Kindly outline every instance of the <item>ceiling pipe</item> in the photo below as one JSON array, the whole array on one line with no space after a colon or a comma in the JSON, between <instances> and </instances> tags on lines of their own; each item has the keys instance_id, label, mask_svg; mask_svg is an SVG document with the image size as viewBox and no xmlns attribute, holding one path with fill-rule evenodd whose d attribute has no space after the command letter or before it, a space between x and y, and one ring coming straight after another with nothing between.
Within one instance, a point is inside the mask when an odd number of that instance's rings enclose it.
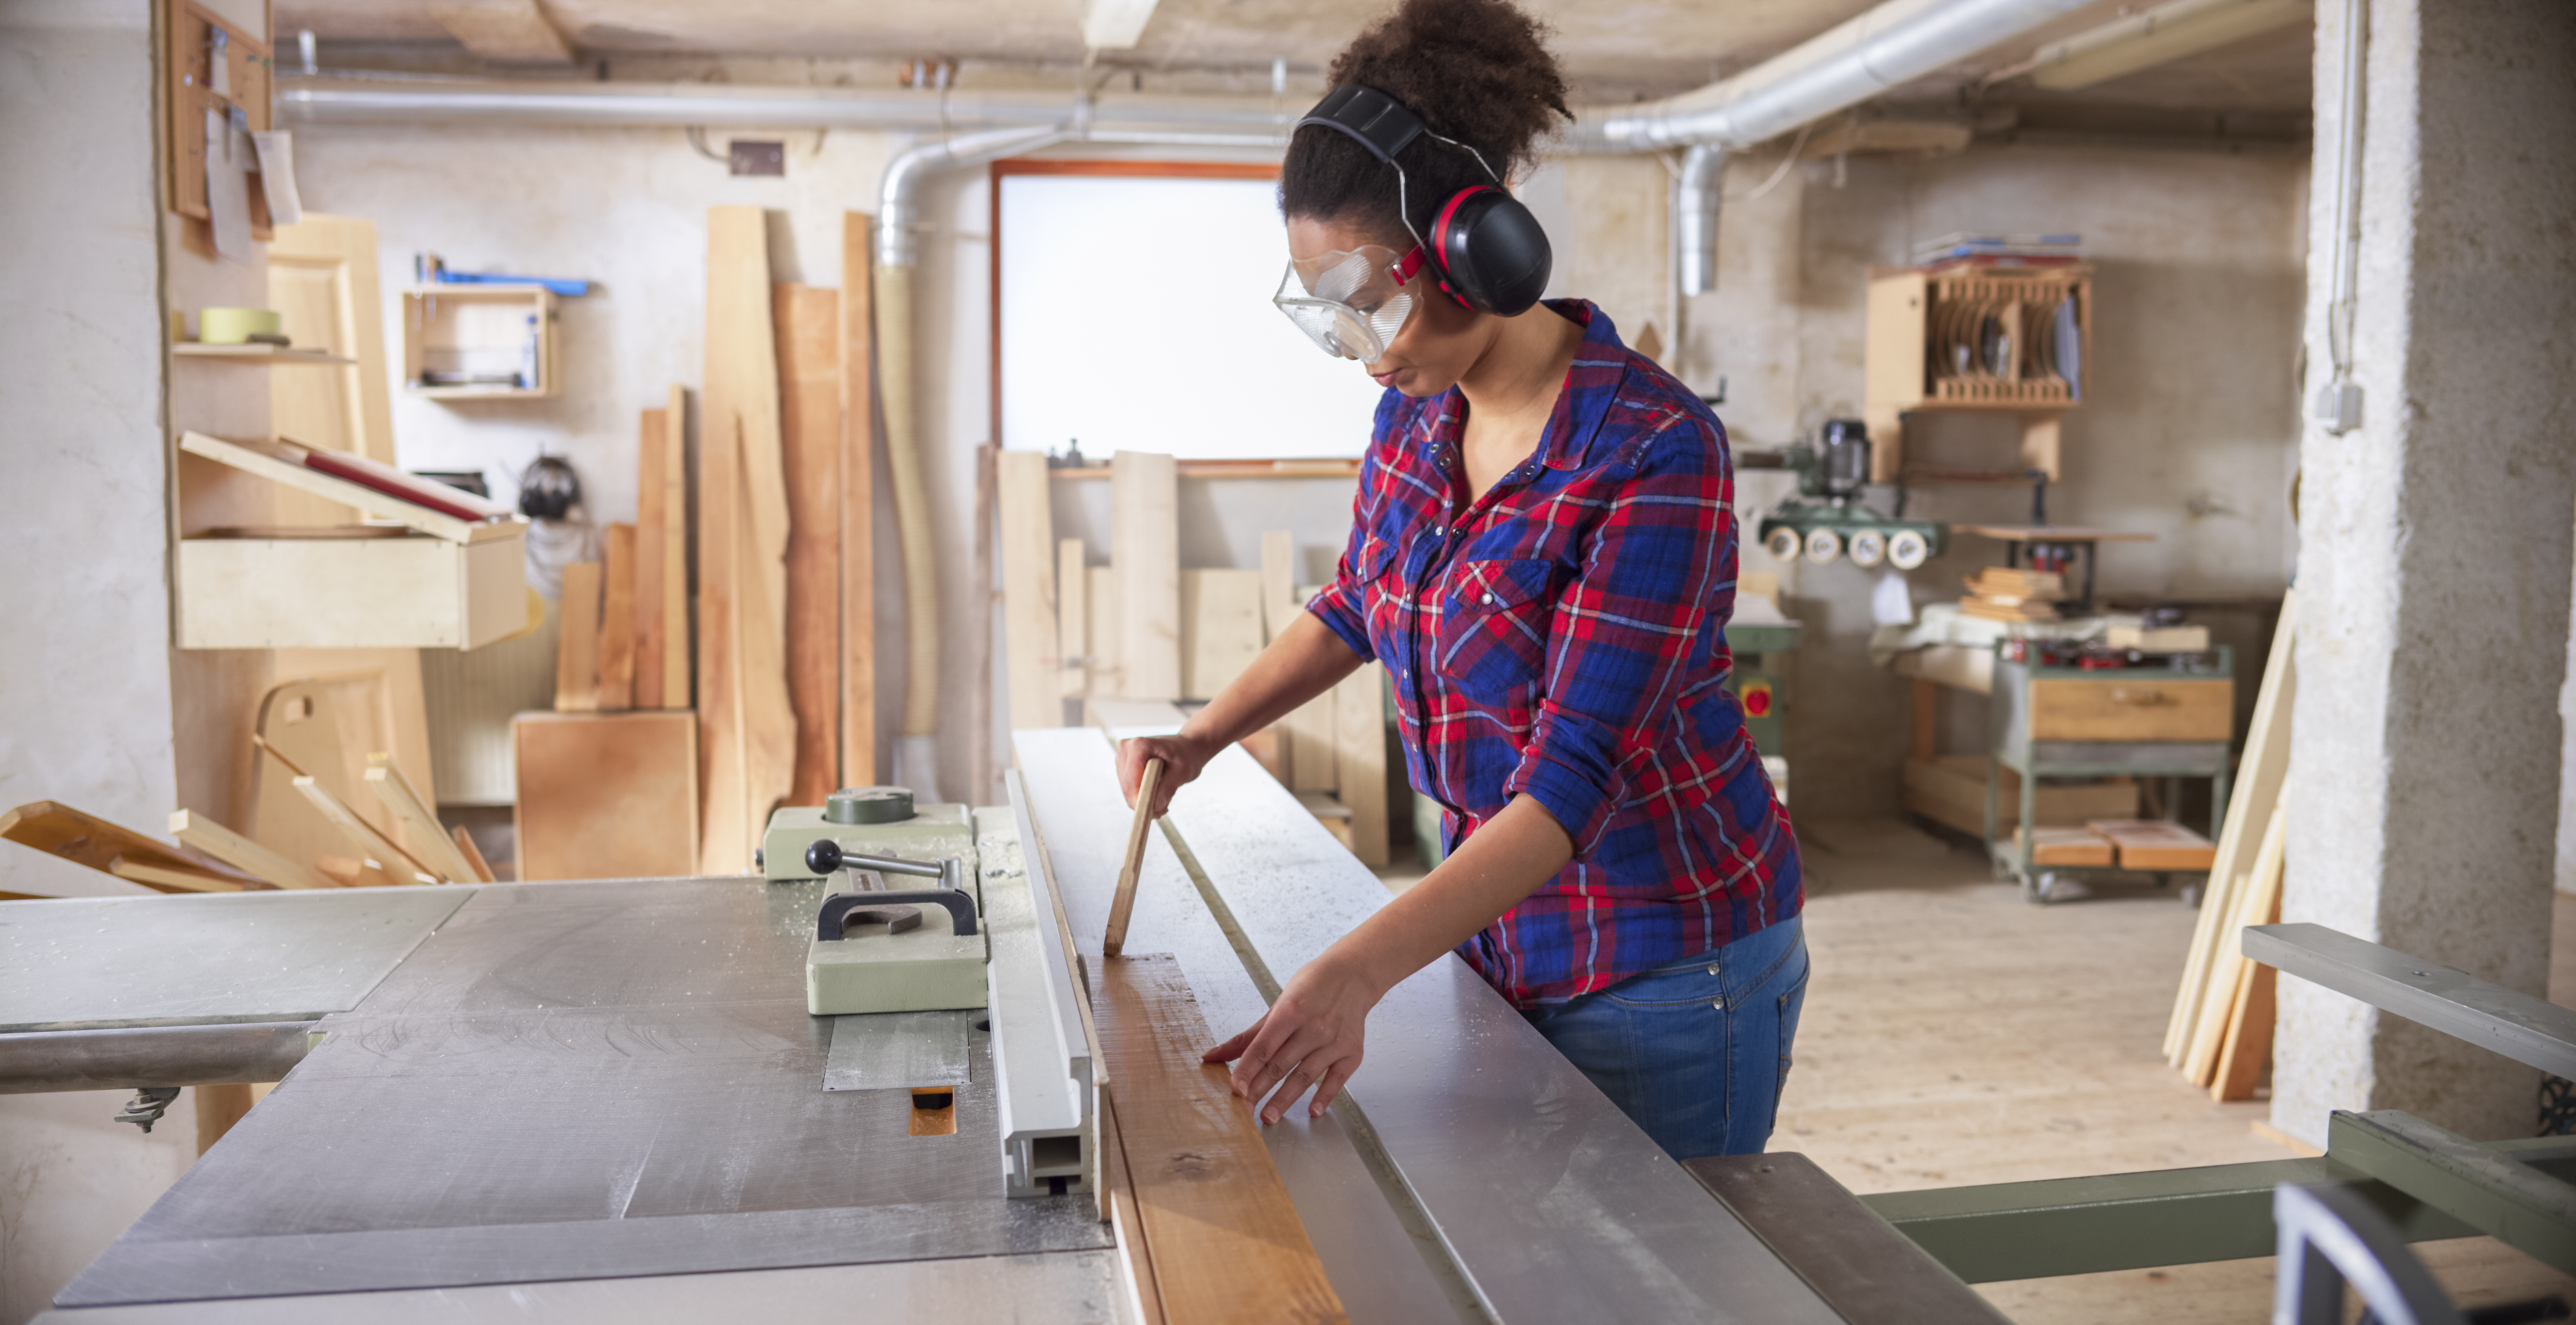
<instances>
[{"instance_id":1,"label":"ceiling pipe","mask_svg":"<svg viewBox=\"0 0 2576 1325\"><path fill-rule=\"evenodd\" d=\"M1722 200L1723 174L1730 150L1718 144L1695 144L1686 151L1672 189L1670 223L1676 257L1676 276L1683 294L1702 294L1715 290L1717 265L1717 232Z\"/></svg>"},{"instance_id":2,"label":"ceiling pipe","mask_svg":"<svg viewBox=\"0 0 2576 1325\"><path fill-rule=\"evenodd\" d=\"M421 122L784 129L817 128L948 133L1010 127L1060 127L1076 112L1065 95L1055 91L968 93L930 90L853 93L844 89L733 87L704 84L616 84L467 80L428 77L306 78L283 76L276 103L288 121L309 125ZM1160 127L1200 131L1277 132L1281 116L1268 98L1217 98L1124 94L1107 99L1095 118L1131 131Z\"/></svg>"}]
</instances>

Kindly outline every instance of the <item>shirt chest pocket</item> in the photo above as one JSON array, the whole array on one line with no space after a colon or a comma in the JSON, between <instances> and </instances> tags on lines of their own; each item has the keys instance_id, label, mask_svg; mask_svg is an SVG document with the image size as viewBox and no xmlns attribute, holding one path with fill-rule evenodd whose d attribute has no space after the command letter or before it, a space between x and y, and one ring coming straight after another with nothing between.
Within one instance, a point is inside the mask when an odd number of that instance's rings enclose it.
<instances>
[{"instance_id":1,"label":"shirt chest pocket","mask_svg":"<svg viewBox=\"0 0 2576 1325\"><path fill-rule=\"evenodd\" d=\"M1543 679L1554 603L1548 589L1554 564L1546 560L1500 559L1460 562L1440 600L1440 618L1435 631L1436 663L1441 679L1471 699L1491 705L1524 705Z\"/></svg>"}]
</instances>

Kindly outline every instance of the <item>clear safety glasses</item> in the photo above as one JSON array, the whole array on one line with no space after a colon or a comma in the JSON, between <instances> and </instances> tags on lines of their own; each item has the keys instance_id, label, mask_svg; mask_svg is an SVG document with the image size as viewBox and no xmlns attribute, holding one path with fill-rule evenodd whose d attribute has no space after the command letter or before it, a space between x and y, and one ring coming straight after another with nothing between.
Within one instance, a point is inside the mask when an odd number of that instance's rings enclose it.
<instances>
[{"instance_id":1,"label":"clear safety glasses","mask_svg":"<svg viewBox=\"0 0 2576 1325\"><path fill-rule=\"evenodd\" d=\"M1349 251L1335 251L1291 262L1272 301L1326 353L1367 363L1382 359L1416 303L1402 288L1421 268L1424 252L1418 247L1400 260L1391 250L1372 245Z\"/></svg>"}]
</instances>

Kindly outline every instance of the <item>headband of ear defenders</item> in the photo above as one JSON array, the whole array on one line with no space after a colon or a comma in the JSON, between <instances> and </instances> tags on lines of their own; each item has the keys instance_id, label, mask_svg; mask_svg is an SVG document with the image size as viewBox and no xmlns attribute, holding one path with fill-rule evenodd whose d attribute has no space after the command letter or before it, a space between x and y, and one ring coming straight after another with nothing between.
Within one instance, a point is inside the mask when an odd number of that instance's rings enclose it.
<instances>
[{"instance_id":1,"label":"headband of ear defenders","mask_svg":"<svg viewBox=\"0 0 2576 1325\"><path fill-rule=\"evenodd\" d=\"M1496 183L1468 188L1448 198L1437 215L1431 237L1413 234L1430 258L1444 291L1467 308L1509 316L1529 309L1544 291L1552 265L1551 247L1533 215L1504 189L1492 168L1474 148L1430 132L1417 115L1385 93L1363 85L1347 84L1332 89L1295 127L1322 126L1349 137L1398 171L1400 216L1409 230L1413 227L1402 192L1407 181L1395 155L1424 134L1467 152Z\"/></svg>"}]
</instances>

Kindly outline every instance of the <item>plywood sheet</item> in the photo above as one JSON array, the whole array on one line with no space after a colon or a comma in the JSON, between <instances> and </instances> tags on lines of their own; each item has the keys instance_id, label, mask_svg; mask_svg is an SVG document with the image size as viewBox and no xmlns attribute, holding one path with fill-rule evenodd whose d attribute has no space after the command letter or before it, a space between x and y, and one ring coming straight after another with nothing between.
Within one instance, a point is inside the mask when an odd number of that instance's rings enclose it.
<instances>
[{"instance_id":1,"label":"plywood sheet","mask_svg":"<svg viewBox=\"0 0 2576 1325\"><path fill-rule=\"evenodd\" d=\"M696 722L688 712L637 712L593 715L523 714L512 724L519 794L515 815L520 880L540 880L677 876L695 874L700 853L696 833L697 779Z\"/></svg>"}]
</instances>

